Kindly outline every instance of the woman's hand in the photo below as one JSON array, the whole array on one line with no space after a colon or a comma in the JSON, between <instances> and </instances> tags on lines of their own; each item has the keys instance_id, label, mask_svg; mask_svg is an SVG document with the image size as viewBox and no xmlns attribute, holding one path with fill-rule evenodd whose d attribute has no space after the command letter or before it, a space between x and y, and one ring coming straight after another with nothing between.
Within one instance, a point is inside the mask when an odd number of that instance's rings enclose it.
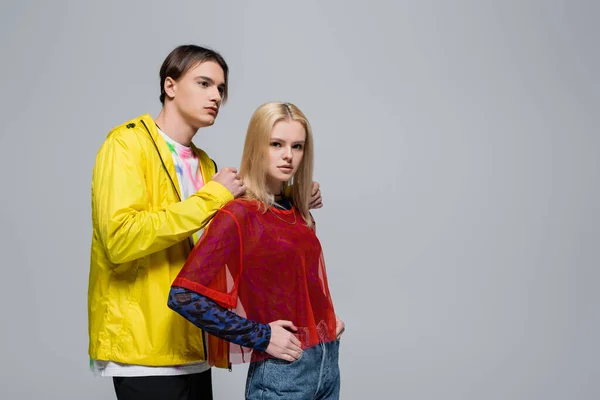
<instances>
[{"instance_id":1,"label":"woman's hand","mask_svg":"<svg viewBox=\"0 0 600 400\"><path fill-rule=\"evenodd\" d=\"M302 353L301 344L291 331L297 331L297 329L291 321L278 320L268 324L271 328L271 336L269 344L266 350L267 353L277 358L292 362L298 359Z\"/></svg>"},{"instance_id":2,"label":"woman's hand","mask_svg":"<svg viewBox=\"0 0 600 400\"><path fill-rule=\"evenodd\" d=\"M338 341L345 330L345 325L343 321L341 320L336 316L336 339L338 339Z\"/></svg>"}]
</instances>

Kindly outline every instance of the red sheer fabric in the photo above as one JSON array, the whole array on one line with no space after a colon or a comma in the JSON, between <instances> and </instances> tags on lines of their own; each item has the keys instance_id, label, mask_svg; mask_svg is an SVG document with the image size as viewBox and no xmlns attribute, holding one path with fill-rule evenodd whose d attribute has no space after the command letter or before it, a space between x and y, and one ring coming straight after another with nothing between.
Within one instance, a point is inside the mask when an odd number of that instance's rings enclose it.
<instances>
[{"instance_id":1,"label":"red sheer fabric","mask_svg":"<svg viewBox=\"0 0 600 400\"><path fill-rule=\"evenodd\" d=\"M307 227L296 209L285 211L272 208L265 213L259 211L257 202L244 200L234 200L218 212L191 253L173 285L186 288L206 296L243 317L262 323L268 323L278 320L291 320L298 328L297 337L302 342L302 349L335 339L335 314L329 291L321 246L313 230ZM226 342L207 334L207 345L209 349L209 363L218 367L226 367L237 363L262 360L270 355Z\"/></svg>"}]
</instances>

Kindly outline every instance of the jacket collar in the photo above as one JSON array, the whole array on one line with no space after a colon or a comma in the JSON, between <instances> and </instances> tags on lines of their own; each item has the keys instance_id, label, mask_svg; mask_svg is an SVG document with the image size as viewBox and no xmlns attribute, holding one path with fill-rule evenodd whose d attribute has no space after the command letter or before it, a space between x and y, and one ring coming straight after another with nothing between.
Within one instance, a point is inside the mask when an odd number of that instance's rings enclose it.
<instances>
[{"instance_id":1,"label":"jacket collar","mask_svg":"<svg viewBox=\"0 0 600 400\"><path fill-rule=\"evenodd\" d=\"M148 114L144 114L137 119L150 137L157 148L164 165L171 179L176 187L177 194L181 200L183 200L178 181L174 163L169 149L164 139L159 132L156 124L152 117ZM204 184L212 180L213 162L205 152L191 143L191 147L198 158Z\"/></svg>"},{"instance_id":2,"label":"jacket collar","mask_svg":"<svg viewBox=\"0 0 600 400\"><path fill-rule=\"evenodd\" d=\"M180 199L183 200L178 181L174 163L169 149L164 139L159 132L156 124L152 117L148 114L145 114L137 119L150 137L154 144L162 161L162 163L166 170Z\"/></svg>"}]
</instances>

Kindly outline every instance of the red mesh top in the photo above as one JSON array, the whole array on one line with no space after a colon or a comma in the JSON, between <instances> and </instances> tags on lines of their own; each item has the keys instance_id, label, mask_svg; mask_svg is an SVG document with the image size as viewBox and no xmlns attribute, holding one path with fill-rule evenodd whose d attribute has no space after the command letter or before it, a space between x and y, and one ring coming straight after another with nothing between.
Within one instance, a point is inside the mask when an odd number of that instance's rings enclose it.
<instances>
[{"instance_id":1,"label":"red mesh top","mask_svg":"<svg viewBox=\"0 0 600 400\"><path fill-rule=\"evenodd\" d=\"M303 349L335 339L335 314L329 291L321 246L313 230L305 225L304 221L296 209L282 210L271 208L265 213L258 210L258 202L238 199L229 203L218 212L209 225L191 253L173 285L186 288L208 297L241 316L264 324L279 320L291 320L298 329L296 335L301 342ZM262 360L270 355L230 343L207 334L207 344L209 351L209 364L219 367L226 367L237 363Z\"/></svg>"}]
</instances>

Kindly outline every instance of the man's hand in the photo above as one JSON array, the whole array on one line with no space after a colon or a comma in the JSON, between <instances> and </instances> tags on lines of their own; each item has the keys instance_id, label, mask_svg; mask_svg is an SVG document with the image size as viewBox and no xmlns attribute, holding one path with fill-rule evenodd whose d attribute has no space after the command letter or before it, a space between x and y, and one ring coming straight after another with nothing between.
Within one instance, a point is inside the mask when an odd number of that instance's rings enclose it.
<instances>
[{"instance_id":1,"label":"man's hand","mask_svg":"<svg viewBox=\"0 0 600 400\"><path fill-rule=\"evenodd\" d=\"M297 329L291 321L278 320L270 323L271 331L271 335L269 344L266 350L267 353L277 358L289 361L294 361L298 359L302 352L300 341L289 331L291 330L295 332Z\"/></svg>"},{"instance_id":2,"label":"man's hand","mask_svg":"<svg viewBox=\"0 0 600 400\"><path fill-rule=\"evenodd\" d=\"M322 207L323 206L322 201L320 186L318 182L313 182L311 194L311 199L309 205L309 209L318 209Z\"/></svg>"},{"instance_id":3,"label":"man's hand","mask_svg":"<svg viewBox=\"0 0 600 400\"><path fill-rule=\"evenodd\" d=\"M222 169L213 176L212 180L216 181L226 187L232 194L236 198L240 197L245 191L245 187L242 181L235 168L227 167Z\"/></svg>"},{"instance_id":4,"label":"man's hand","mask_svg":"<svg viewBox=\"0 0 600 400\"><path fill-rule=\"evenodd\" d=\"M336 316L336 339L338 339L338 341L345 330L345 325L343 321L341 320Z\"/></svg>"}]
</instances>

